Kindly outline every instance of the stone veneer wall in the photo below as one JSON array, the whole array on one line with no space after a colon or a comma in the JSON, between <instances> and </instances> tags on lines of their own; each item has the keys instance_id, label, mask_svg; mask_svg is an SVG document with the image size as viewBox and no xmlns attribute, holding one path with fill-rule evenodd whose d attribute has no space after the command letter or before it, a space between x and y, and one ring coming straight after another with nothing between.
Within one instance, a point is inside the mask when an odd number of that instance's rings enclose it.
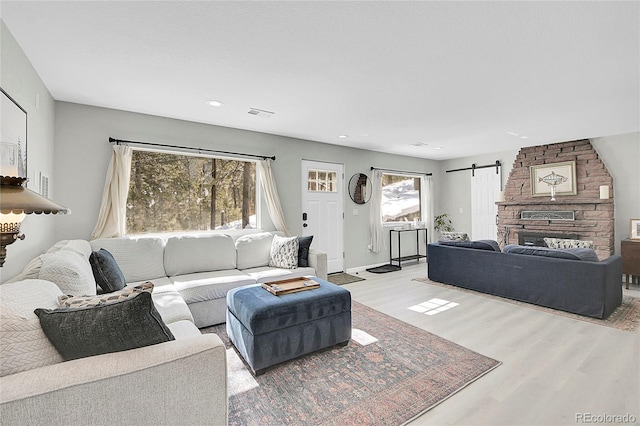
<instances>
[{"instance_id":1,"label":"stone veneer wall","mask_svg":"<svg viewBox=\"0 0 640 426\"><path fill-rule=\"evenodd\" d=\"M518 244L518 232L532 233L577 234L580 240L593 240L599 259L604 259L614 254L614 214L613 179L588 139L522 148L517 156L505 187L505 201L498 203L498 239L503 247L506 244ZM577 195L556 195L556 201L551 201L549 197L535 197L531 196L530 166L568 161L576 160ZM575 221L539 220L524 220L519 218L522 210L531 211L574 211ZM599 198L599 189L601 185L609 185L610 198L604 201Z\"/></svg>"}]
</instances>

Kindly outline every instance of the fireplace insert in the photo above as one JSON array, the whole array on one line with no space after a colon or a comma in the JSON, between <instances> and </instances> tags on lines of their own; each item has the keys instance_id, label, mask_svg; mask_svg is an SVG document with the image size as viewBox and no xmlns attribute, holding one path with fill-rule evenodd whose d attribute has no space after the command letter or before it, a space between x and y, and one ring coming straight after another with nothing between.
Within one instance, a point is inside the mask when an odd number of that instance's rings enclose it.
<instances>
[{"instance_id":1,"label":"fireplace insert","mask_svg":"<svg viewBox=\"0 0 640 426\"><path fill-rule=\"evenodd\" d=\"M577 234L555 233L536 233L518 232L518 245L533 246L546 247L544 240L544 238L578 239L580 238Z\"/></svg>"}]
</instances>

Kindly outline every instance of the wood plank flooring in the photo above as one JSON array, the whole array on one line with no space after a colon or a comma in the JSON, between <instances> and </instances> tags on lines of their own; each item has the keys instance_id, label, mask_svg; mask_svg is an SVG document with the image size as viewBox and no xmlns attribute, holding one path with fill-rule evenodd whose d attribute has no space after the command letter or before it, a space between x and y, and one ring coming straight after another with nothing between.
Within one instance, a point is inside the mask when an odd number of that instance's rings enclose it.
<instances>
[{"instance_id":1,"label":"wood plank flooring","mask_svg":"<svg viewBox=\"0 0 640 426\"><path fill-rule=\"evenodd\" d=\"M501 366L413 421L410 426L429 425L567 425L586 424L586 416L621 415L633 416L631 424L640 424L640 331L624 331L523 307L477 295L415 281L411 278L426 277L426 263L404 265L402 270L385 274L374 274L363 271L350 273L367 279L342 286L351 291L354 300L483 354L503 362ZM431 316L413 311L407 308L434 298L460 303L455 308ZM624 293L640 298L640 286L636 284Z\"/></svg>"}]
</instances>

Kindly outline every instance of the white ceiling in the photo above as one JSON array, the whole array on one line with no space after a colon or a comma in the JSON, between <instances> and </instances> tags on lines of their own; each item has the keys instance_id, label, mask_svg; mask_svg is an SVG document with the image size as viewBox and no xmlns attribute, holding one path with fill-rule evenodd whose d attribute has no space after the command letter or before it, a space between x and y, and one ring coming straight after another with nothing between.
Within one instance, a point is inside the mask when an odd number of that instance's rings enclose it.
<instances>
[{"instance_id":1,"label":"white ceiling","mask_svg":"<svg viewBox=\"0 0 640 426\"><path fill-rule=\"evenodd\" d=\"M109 1L103 2L1 1L0 15L56 100L100 106L380 151L439 160L519 148L525 146L640 131L640 2L540 2L245 2ZM248 115L250 107L276 112L270 119ZM224 107L213 108L205 102L214 99L224 101Z\"/></svg>"}]
</instances>

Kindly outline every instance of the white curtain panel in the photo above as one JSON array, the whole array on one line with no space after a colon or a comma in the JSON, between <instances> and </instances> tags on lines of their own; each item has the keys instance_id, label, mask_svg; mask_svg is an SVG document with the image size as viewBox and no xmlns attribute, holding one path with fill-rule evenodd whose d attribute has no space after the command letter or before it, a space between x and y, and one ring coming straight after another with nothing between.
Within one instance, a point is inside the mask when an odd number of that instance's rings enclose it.
<instances>
[{"instance_id":1,"label":"white curtain panel","mask_svg":"<svg viewBox=\"0 0 640 426\"><path fill-rule=\"evenodd\" d=\"M384 242L382 220L381 210L382 192L382 171L374 168L372 178L372 187L370 215L370 248L372 252L379 253L384 247Z\"/></svg>"},{"instance_id":2,"label":"white curtain panel","mask_svg":"<svg viewBox=\"0 0 640 426\"><path fill-rule=\"evenodd\" d=\"M426 206L425 218L427 231L427 242L430 243L434 241L434 203L433 176L425 176L423 182L425 183L422 188L425 188L424 195L425 199L425 203L422 204Z\"/></svg>"},{"instance_id":3,"label":"white curtain panel","mask_svg":"<svg viewBox=\"0 0 640 426\"><path fill-rule=\"evenodd\" d=\"M100 210L96 225L92 234L92 239L105 238L111 238L123 236L126 232L126 201L127 201L131 170L132 150L130 147L122 145L113 145L113 154L107 172Z\"/></svg>"},{"instance_id":4,"label":"white curtain panel","mask_svg":"<svg viewBox=\"0 0 640 426\"><path fill-rule=\"evenodd\" d=\"M288 228L285 219L272 170L269 160L262 160L259 162L260 168L260 178L264 192L264 195L270 217L277 230L282 232L287 236L291 236L291 233Z\"/></svg>"}]
</instances>

